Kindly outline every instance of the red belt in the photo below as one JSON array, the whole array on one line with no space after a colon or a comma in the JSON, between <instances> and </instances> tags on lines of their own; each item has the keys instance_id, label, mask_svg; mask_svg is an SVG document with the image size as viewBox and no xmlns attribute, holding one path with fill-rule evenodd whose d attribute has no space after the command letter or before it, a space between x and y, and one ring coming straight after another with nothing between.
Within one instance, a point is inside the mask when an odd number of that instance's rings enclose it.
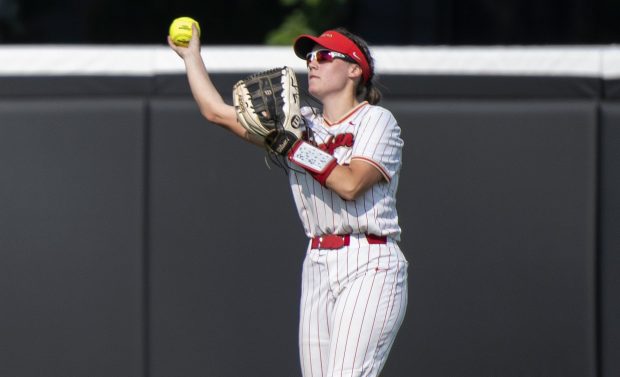
<instances>
[{"instance_id":1,"label":"red belt","mask_svg":"<svg viewBox=\"0 0 620 377\"><path fill-rule=\"evenodd\" d=\"M350 240L351 236L348 234L344 235L326 235L315 237L311 239L311 249L338 249L350 245ZM370 234L366 234L365 237L369 245L370 244L387 244L387 236L379 236Z\"/></svg>"}]
</instances>

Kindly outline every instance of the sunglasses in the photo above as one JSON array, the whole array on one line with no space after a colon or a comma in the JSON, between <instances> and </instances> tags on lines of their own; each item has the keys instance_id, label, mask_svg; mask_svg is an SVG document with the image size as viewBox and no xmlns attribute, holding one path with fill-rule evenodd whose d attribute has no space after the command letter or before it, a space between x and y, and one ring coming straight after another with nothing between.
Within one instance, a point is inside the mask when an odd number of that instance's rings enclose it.
<instances>
[{"instance_id":1,"label":"sunglasses","mask_svg":"<svg viewBox=\"0 0 620 377\"><path fill-rule=\"evenodd\" d=\"M356 63L353 59L346 55L338 52L324 49L320 50L309 52L311 53L306 54L306 61L308 66L314 59L319 63L327 62L331 62L335 59L341 59L349 62Z\"/></svg>"}]
</instances>

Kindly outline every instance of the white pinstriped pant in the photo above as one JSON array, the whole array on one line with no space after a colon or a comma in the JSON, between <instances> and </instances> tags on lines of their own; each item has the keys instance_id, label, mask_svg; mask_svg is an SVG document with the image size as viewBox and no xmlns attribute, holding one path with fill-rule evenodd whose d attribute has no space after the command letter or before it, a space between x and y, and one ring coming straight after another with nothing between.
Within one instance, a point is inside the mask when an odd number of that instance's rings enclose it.
<instances>
[{"instance_id":1,"label":"white pinstriped pant","mask_svg":"<svg viewBox=\"0 0 620 377\"><path fill-rule=\"evenodd\" d=\"M303 377L365 377L378 376L383 367L404 317L407 303L407 261L396 243L390 240L385 245L368 245L364 237L352 237L350 246L335 250L318 250L309 248L303 265L299 336L300 358Z\"/></svg>"}]
</instances>

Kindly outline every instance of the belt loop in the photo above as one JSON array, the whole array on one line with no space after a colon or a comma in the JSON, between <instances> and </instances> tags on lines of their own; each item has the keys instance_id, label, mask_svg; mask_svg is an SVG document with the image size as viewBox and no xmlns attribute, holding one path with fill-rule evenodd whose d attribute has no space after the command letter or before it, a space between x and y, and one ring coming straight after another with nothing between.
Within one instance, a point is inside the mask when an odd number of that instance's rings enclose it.
<instances>
[{"instance_id":1,"label":"belt loop","mask_svg":"<svg viewBox=\"0 0 620 377\"><path fill-rule=\"evenodd\" d=\"M350 235L344 235L342 236L343 240L343 246L349 246L350 244L350 237L351 239Z\"/></svg>"},{"instance_id":2,"label":"belt loop","mask_svg":"<svg viewBox=\"0 0 620 377\"><path fill-rule=\"evenodd\" d=\"M371 244L386 244L387 242L387 237L385 236L381 236L370 234L366 234L366 238L368 243Z\"/></svg>"}]
</instances>

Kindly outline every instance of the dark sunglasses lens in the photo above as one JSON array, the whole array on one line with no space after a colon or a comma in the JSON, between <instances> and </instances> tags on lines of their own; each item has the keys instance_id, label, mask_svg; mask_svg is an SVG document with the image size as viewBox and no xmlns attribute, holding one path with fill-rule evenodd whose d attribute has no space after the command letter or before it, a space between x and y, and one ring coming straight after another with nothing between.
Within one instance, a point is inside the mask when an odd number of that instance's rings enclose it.
<instances>
[{"instance_id":1,"label":"dark sunglasses lens","mask_svg":"<svg viewBox=\"0 0 620 377\"><path fill-rule=\"evenodd\" d=\"M319 50L318 51L314 51L307 54L306 56L306 60L307 64L310 64L314 59L315 61L315 58L318 63L326 62L330 62L334 60L334 58L330 50Z\"/></svg>"},{"instance_id":2,"label":"dark sunglasses lens","mask_svg":"<svg viewBox=\"0 0 620 377\"><path fill-rule=\"evenodd\" d=\"M319 63L326 62L330 62L334 60L333 56L330 51L324 50L320 50L316 52L317 63L318 61Z\"/></svg>"}]
</instances>

